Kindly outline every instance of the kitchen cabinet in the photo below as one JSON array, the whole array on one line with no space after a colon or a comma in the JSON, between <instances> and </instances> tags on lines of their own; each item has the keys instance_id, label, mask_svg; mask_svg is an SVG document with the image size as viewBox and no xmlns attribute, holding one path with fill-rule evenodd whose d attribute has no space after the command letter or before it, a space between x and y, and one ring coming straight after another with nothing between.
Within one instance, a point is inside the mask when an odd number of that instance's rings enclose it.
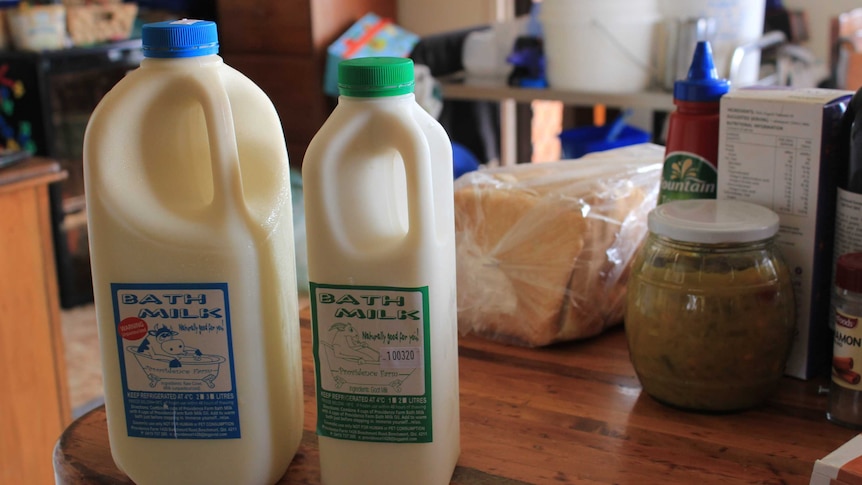
<instances>
[{"instance_id":1,"label":"kitchen cabinet","mask_svg":"<svg viewBox=\"0 0 862 485\"><path fill-rule=\"evenodd\" d=\"M72 420L68 395L51 226L48 186L63 179L65 175L57 162L39 158L33 158L18 165L0 169L0 390L0 484L48 485L54 483L51 461L52 450L57 438Z\"/></svg>"},{"instance_id":2,"label":"kitchen cabinet","mask_svg":"<svg viewBox=\"0 0 862 485\"><path fill-rule=\"evenodd\" d=\"M36 155L56 160L68 175L62 183L51 185L51 199L55 254L61 306L67 308L93 301L86 241L86 226L83 173L83 136L90 114L105 93L128 72L139 65L142 54L140 38L88 46L37 52L0 49L0 147L10 150L22 148Z\"/></svg>"}]
</instances>

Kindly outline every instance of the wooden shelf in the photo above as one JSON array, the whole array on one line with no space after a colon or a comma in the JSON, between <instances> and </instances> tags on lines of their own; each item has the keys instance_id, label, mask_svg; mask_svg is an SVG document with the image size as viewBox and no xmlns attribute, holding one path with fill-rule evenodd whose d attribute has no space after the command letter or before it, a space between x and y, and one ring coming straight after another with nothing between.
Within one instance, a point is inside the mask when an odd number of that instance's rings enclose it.
<instances>
[{"instance_id":1,"label":"wooden shelf","mask_svg":"<svg viewBox=\"0 0 862 485\"><path fill-rule=\"evenodd\" d=\"M442 98L452 100L485 101L500 102L501 113L500 140L500 165L512 165L524 160L517 160L517 152L516 103L528 103L534 100L546 100L559 101L571 106L593 106L599 104L619 108L633 108L664 112L670 112L675 109L672 93L661 91L653 91L626 93L610 93L566 90L547 88L526 88L509 86L504 78L486 78L472 77L462 73L441 77Z\"/></svg>"},{"instance_id":2,"label":"wooden shelf","mask_svg":"<svg viewBox=\"0 0 862 485\"><path fill-rule=\"evenodd\" d=\"M560 101L568 105L588 105L603 104L614 107L641 108L659 111L672 111L674 107L672 94L668 92L656 91L629 93L608 93L564 90L549 88L525 88L508 86L503 78L475 78L460 74L440 78L444 99L496 101L513 100L517 102L529 102L533 100L553 100Z\"/></svg>"}]
</instances>

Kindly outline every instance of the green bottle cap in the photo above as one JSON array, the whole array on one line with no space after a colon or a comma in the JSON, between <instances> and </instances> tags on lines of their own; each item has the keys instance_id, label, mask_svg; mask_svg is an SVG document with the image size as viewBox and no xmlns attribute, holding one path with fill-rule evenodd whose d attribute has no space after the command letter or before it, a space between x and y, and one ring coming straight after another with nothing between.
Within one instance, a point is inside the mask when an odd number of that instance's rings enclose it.
<instances>
[{"instance_id":1,"label":"green bottle cap","mask_svg":"<svg viewBox=\"0 0 862 485\"><path fill-rule=\"evenodd\" d=\"M355 97L386 97L414 93L414 74L413 61L407 58L393 57L365 57L340 62L338 66L338 86L340 95Z\"/></svg>"}]
</instances>

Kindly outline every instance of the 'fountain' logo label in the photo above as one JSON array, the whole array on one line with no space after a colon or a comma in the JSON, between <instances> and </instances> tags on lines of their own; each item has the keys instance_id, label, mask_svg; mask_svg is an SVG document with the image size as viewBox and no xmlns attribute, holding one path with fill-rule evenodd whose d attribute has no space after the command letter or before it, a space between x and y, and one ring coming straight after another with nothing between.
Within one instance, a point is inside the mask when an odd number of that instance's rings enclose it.
<instances>
[{"instance_id":1,"label":"'fountain' logo label","mask_svg":"<svg viewBox=\"0 0 862 485\"><path fill-rule=\"evenodd\" d=\"M716 197L717 171L714 164L696 154L688 152L671 152L665 159L662 175L659 204L675 200L700 199L710 199Z\"/></svg>"}]
</instances>

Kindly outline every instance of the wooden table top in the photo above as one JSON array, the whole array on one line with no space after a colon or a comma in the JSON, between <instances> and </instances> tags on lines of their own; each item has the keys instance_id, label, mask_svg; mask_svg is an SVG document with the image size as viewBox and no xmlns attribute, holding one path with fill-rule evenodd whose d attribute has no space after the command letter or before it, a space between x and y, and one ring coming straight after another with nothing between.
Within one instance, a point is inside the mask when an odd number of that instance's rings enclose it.
<instances>
[{"instance_id":1,"label":"wooden table top","mask_svg":"<svg viewBox=\"0 0 862 485\"><path fill-rule=\"evenodd\" d=\"M734 414L712 415L679 411L655 402L643 392L630 363L623 329L619 327L591 340L539 349L509 347L467 335L460 340L461 455L451 483L461 484L582 483L693 484L726 483L807 484L815 462L857 434L825 421L827 396L817 391L828 384L826 378L806 381L786 377L779 392L760 408ZM115 467L110 456L104 409L99 407L71 425L57 443L53 460L59 484L131 484ZM310 326L305 313L302 326L305 402L305 431L299 451L280 484L319 484L319 461L315 430L316 417Z\"/></svg>"}]
</instances>

